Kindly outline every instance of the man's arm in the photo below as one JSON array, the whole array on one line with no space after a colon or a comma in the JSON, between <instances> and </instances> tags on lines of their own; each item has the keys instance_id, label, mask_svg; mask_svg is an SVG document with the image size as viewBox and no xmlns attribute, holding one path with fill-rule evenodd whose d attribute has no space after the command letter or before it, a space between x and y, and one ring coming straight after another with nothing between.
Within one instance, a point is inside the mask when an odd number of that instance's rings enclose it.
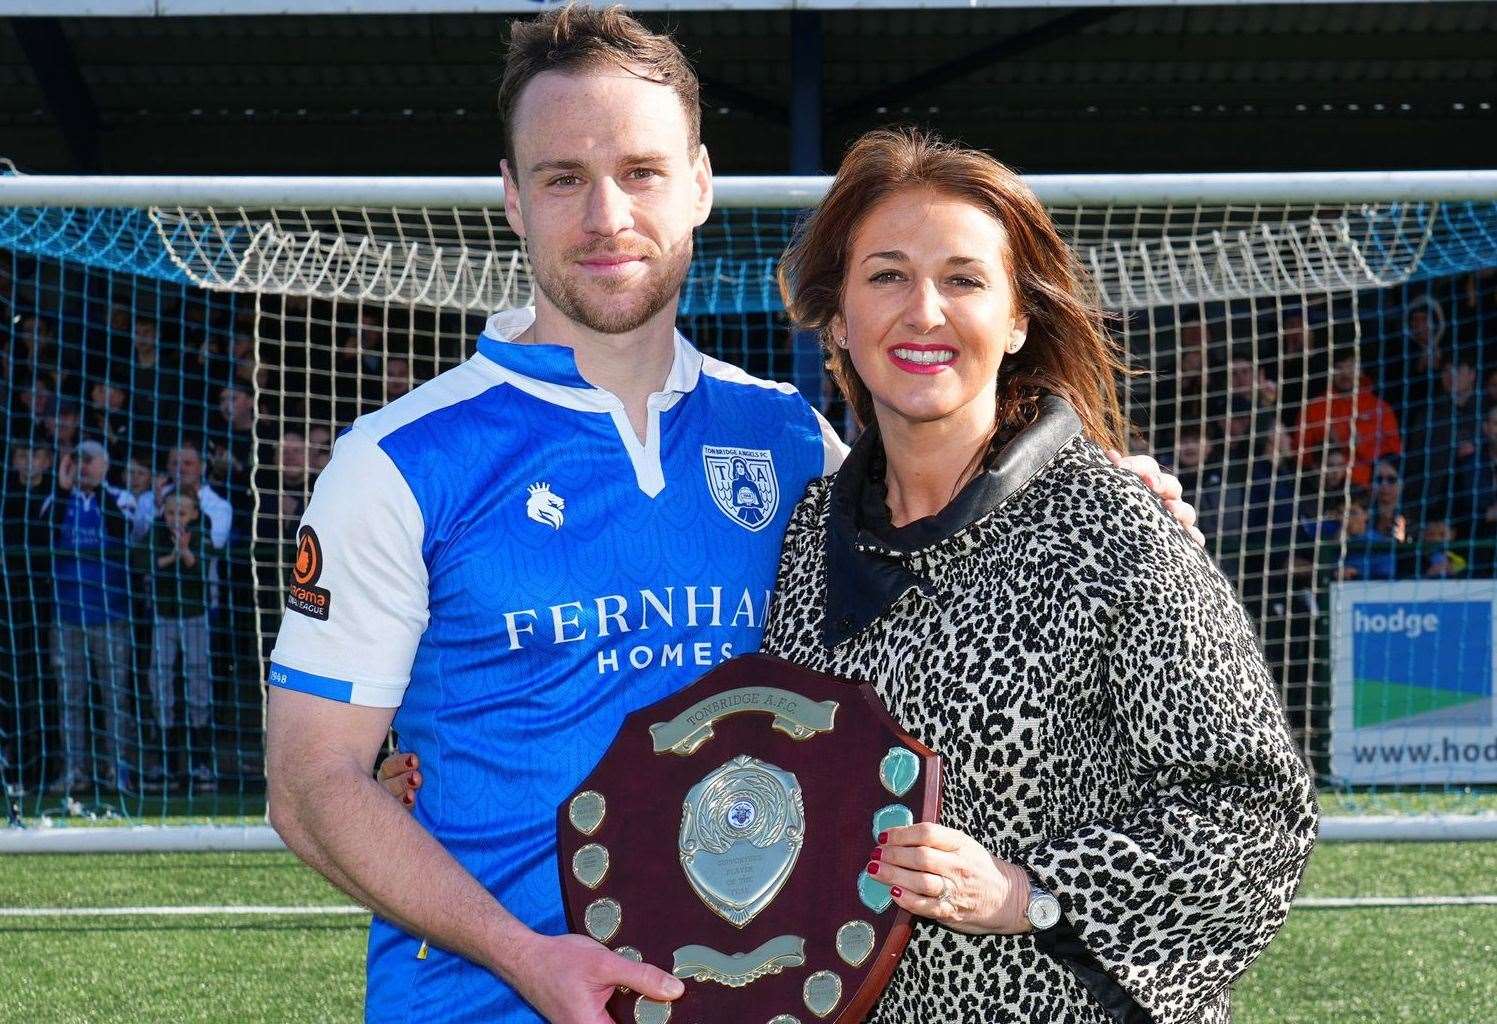
<instances>
[{"instance_id":1,"label":"man's arm","mask_svg":"<svg viewBox=\"0 0 1497 1024\"><path fill-rule=\"evenodd\" d=\"M534 932L513 916L371 777L371 768L393 717L393 709L344 704L274 686L270 689L267 744L270 820L289 848L345 892L403 929L481 965L505 980L550 1020L608 1024L603 1006L618 984L658 999L676 998L683 990L680 982L662 970L622 958L583 936L549 937Z\"/></svg>"}]
</instances>

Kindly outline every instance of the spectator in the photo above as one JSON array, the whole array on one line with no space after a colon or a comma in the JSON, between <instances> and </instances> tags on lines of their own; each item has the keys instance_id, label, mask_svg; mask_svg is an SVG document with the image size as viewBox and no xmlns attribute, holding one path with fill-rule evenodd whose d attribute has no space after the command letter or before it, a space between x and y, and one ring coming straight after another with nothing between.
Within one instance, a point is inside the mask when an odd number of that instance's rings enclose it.
<instances>
[{"instance_id":1,"label":"spectator","mask_svg":"<svg viewBox=\"0 0 1497 1024\"><path fill-rule=\"evenodd\" d=\"M330 458L333 441L331 429L325 425L315 424L309 427L307 434L307 453L308 469L314 476L321 473Z\"/></svg>"},{"instance_id":2,"label":"spectator","mask_svg":"<svg viewBox=\"0 0 1497 1024\"><path fill-rule=\"evenodd\" d=\"M1271 377L1277 384L1281 413L1291 422L1298 422L1309 396L1318 395L1325 384L1328 367L1327 343L1330 335L1330 330L1311 331L1304 309L1290 307L1282 310L1276 322L1278 347L1276 368Z\"/></svg>"},{"instance_id":3,"label":"spectator","mask_svg":"<svg viewBox=\"0 0 1497 1024\"><path fill-rule=\"evenodd\" d=\"M56 412L56 376L50 372L26 368L17 372L11 379L11 390L14 395L13 414L23 420L28 421L28 425L41 424Z\"/></svg>"},{"instance_id":4,"label":"spectator","mask_svg":"<svg viewBox=\"0 0 1497 1024\"><path fill-rule=\"evenodd\" d=\"M1391 394L1401 412L1406 413L1426 405L1437 391L1440 372L1446 357L1443 345L1446 329L1446 315L1438 301L1426 294L1411 299L1406 306L1403 327L1403 352L1392 354L1391 363L1401 368L1395 377L1397 390Z\"/></svg>"},{"instance_id":5,"label":"spectator","mask_svg":"<svg viewBox=\"0 0 1497 1024\"><path fill-rule=\"evenodd\" d=\"M76 406L65 403L56 406L51 416L39 420L42 432L55 451L60 452L70 451L80 443L80 413Z\"/></svg>"},{"instance_id":6,"label":"spectator","mask_svg":"<svg viewBox=\"0 0 1497 1024\"><path fill-rule=\"evenodd\" d=\"M1457 286L1458 298L1455 310L1453 333L1457 350L1471 360L1480 361L1484 353L1490 353L1497 348L1497 267L1488 266L1463 277Z\"/></svg>"},{"instance_id":7,"label":"spectator","mask_svg":"<svg viewBox=\"0 0 1497 1024\"><path fill-rule=\"evenodd\" d=\"M1456 503L1453 525L1468 537L1497 538L1497 402L1493 402L1487 409L1482 421L1482 431L1464 499Z\"/></svg>"},{"instance_id":8,"label":"spectator","mask_svg":"<svg viewBox=\"0 0 1497 1024\"><path fill-rule=\"evenodd\" d=\"M132 538L139 541L147 536L157 515L158 506L167 495L182 490L196 498L201 512L208 519L210 540L215 551L222 551L228 543L234 513L228 501L203 479L204 465L198 448L190 443L182 443L168 454L166 475L158 476L152 491L141 496L132 523Z\"/></svg>"},{"instance_id":9,"label":"spectator","mask_svg":"<svg viewBox=\"0 0 1497 1024\"><path fill-rule=\"evenodd\" d=\"M1366 507L1371 517L1369 534L1377 537L1390 538L1401 544L1407 540L1407 519L1404 512L1403 493L1403 483L1397 462L1387 457L1377 461L1372 478L1371 503Z\"/></svg>"},{"instance_id":10,"label":"spectator","mask_svg":"<svg viewBox=\"0 0 1497 1024\"><path fill-rule=\"evenodd\" d=\"M128 458L124 486L116 494L118 503L132 523L138 511L140 499L153 488L150 465L138 456L133 455Z\"/></svg>"},{"instance_id":11,"label":"spectator","mask_svg":"<svg viewBox=\"0 0 1497 1024\"><path fill-rule=\"evenodd\" d=\"M88 403L84 421L85 430L91 436L102 441L113 451L118 451L124 444L129 436L130 422L126 390L104 379L95 378L89 385Z\"/></svg>"},{"instance_id":12,"label":"spectator","mask_svg":"<svg viewBox=\"0 0 1497 1024\"><path fill-rule=\"evenodd\" d=\"M385 361L385 403L392 402L408 393L412 387L410 359L393 356Z\"/></svg>"},{"instance_id":13,"label":"spectator","mask_svg":"<svg viewBox=\"0 0 1497 1024\"><path fill-rule=\"evenodd\" d=\"M1465 552L1461 550L1454 531L1449 520L1436 518L1426 522L1420 537L1419 549L1420 577L1434 579L1450 579L1463 578L1469 574L1470 562Z\"/></svg>"},{"instance_id":14,"label":"spectator","mask_svg":"<svg viewBox=\"0 0 1497 1024\"><path fill-rule=\"evenodd\" d=\"M1173 471L1181 480L1185 500L1196 507L1198 514L1197 524L1208 541L1208 548L1218 555L1220 545L1212 542L1226 536L1233 536L1241 529L1242 496L1229 493L1237 489L1228 487L1219 457L1219 447L1205 427L1183 430L1172 457Z\"/></svg>"},{"instance_id":15,"label":"spectator","mask_svg":"<svg viewBox=\"0 0 1497 1024\"><path fill-rule=\"evenodd\" d=\"M1390 406L1374 393L1367 378L1359 373L1357 353L1353 350L1337 353L1332 365L1331 388L1327 394L1310 402L1306 407L1299 428L1298 440L1302 461L1312 465L1321 448L1331 443L1350 452L1352 483L1364 487L1370 484L1373 464L1379 457L1402 452L1397 419Z\"/></svg>"},{"instance_id":16,"label":"spectator","mask_svg":"<svg viewBox=\"0 0 1497 1024\"><path fill-rule=\"evenodd\" d=\"M60 689L64 763L62 774L47 790L61 795L91 782L86 746L89 732L92 686L97 686L104 728L98 747L104 759L99 778L105 786L127 789L129 784L122 759L126 754L124 724L128 719L128 686L131 658L126 541L128 521L105 482L110 466L108 451L97 441L86 441L60 458L54 491L41 508L54 530L55 627L53 633L53 656Z\"/></svg>"},{"instance_id":17,"label":"spectator","mask_svg":"<svg viewBox=\"0 0 1497 1024\"><path fill-rule=\"evenodd\" d=\"M286 542L293 538L300 518L310 498L316 475L309 471L307 443L302 434L288 429L276 446L274 466L263 465L256 479L261 498L261 513L257 537L266 541L278 538Z\"/></svg>"},{"instance_id":18,"label":"spectator","mask_svg":"<svg viewBox=\"0 0 1497 1024\"><path fill-rule=\"evenodd\" d=\"M52 587L50 565L51 529L43 509L52 489L52 450L33 436L25 433L9 442L9 473L4 487L3 524L5 537L3 590L10 641L3 646L6 682L0 685L0 706L6 709L1 729L15 729L15 734L0 754L16 769L7 781L27 787L41 785L45 771L47 714L42 710L53 703L42 687L46 676L44 639L52 623Z\"/></svg>"},{"instance_id":19,"label":"spectator","mask_svg":"<svg viewBox=\"0 0 1497 1024\"><path fill-rule=\"evenodd\" d=\"M1309 541L1328 541L1340 536L1349 483L1349 461L1344 450L1332 447L1325 452L1319 473L1307 479L1307 486L1301 490L1302 499L1299 519L1301 535Z\"/></svg>"},{"instance_id":20,"label":"spectator","mask_svg":"<svg viewBox=\"0 0 1497 1024\"><path fill-rule=\"evenodd\" d=\"M210 477L215 488L221 491L231 505L237 522L248 523L253 512L254 498L249 485L254 462L254 440L255 408L251 388L237 381L220 387L218 394L218 416L221 423L216 437L210 441Z\"/></svg>"},{"instance_id":21,"label":"spectator","mask_svg":"<svg viewBox=\"0 0 1497 1024\"><path fill-rule=\"evenodd\" d=\"M1338 578L1344 581L1359 580L1392 580L1398 575L1399 551L1395 539L1376 530L1372 524L1368 499L1365 493L1358 491L1346 506L1343 525L1345 553L1340 560ZM1334 542L1324 547L1334 548L1338 546Z\"/></svg>"},{"instance_id":22,"label":"spectator","mask_svg":"<svg viewBox=\"0 0 1497 1024\"><path fill-rule=\"evenodd\" d=\"M1439 518L1448 517L1458 489L1463 490L1475 469L1475 459L1482 432L1482 420L1476 388L1477 376L1475 366L1462 355L1446 362L1440 372L1439 389L1430 400L1414 410L1409 430L1405 464L1408 470L1412 504L1424 514Z\"/></svg>"},{"instance_id":23,"label":"spectator","mask_svg":"<svg viewBox=\"0 0 1497 1024\"><path fill-rule=\"evenodd\" d=\"M176 777L200 793L216 790L216 776L211 766L212 679L210 674L207 575L210 554L196 499L183 489L162 498L161 514L145 541L135 551L136 570L150 583L154 622L150 685L156 720L165 749L177 751ZM175 726L175 675L179 654L185 686L185 716L189 733L186 744L167 742Z\"/></svg>"}]
</instances>

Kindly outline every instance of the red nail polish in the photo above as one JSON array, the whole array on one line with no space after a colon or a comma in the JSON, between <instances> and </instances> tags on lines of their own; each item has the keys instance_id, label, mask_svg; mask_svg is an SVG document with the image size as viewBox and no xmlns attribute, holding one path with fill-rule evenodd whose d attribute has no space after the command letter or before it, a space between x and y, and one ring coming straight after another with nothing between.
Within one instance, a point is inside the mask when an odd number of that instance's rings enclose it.
<instances>
[{"instance_id":1,"label":"red nail polish","mask_svg":"<svg viewBox=\"0 0 1497 1024\"><path fill-rule=\"evenodd\" d=\"M411 757L406 757L406 766L408 769L414 766L414 759Z\"/></svg>"},{"instance_id":2,"label":"red nail polish","mask_svg":"<svg viewBox=\"0 0 1497 1024\"><path fill-rule=\"evenodd\" d=\"M891 893L895 898L899 898L902 894L902 889L896 886L891 888Z\"/></svg>"},{"instance_id":3,"label":"red nail polish","mask_svg":"<svg viewBox=\"0 0 1497 1024\"><path fill-rule=\"evenodd\" d=\"M881 847L875 848L872 854L872 859L876 861L881 859L882 851Z\"/></svg>"},{"instance_id":4,"label":"red nail polish","mask_svg":"<svg viewBox=\"0 0 1497 1024\"><path fill-rule=\"evenodd\" d=\"M876 840L881 844L885 843L887 840L887 831L883 831L885 832L880 832Z\"/></svg>"},{"instance_id":5,"label":"red nail polish","mask_svg":"<svg viewBox=\"0 0 1497 1024\"><path fill-rule=\"evenodd\" d=\"M408 792L403 795L403 802L408 805L411 805L413 802L413 797L411 793Z\"/></svg>"},{"instance_id":6,"label":"red nail polish","mask_svg":"<svg viewBox=\"0 0 1497 1024\"><path fill-rule=\"evenodd\" d=\"M866 867L866 871L871 875L877 875L880 865L876 862L869 862Z\"/></svg>"}]
</instances>

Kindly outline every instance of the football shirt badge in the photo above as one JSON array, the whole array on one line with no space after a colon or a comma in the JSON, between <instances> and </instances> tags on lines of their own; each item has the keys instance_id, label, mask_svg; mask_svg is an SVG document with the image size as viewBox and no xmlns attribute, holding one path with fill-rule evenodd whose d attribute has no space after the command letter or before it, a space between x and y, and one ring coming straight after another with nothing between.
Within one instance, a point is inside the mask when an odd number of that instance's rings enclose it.
<instances>
[{"instance_id":1,"label":"football shirt badge","mask_svg":"<svg viewBox=\"0 0 1497 1024\"><path fill-rule=\"evenodd\" d=\"M780 492L771 452L766 450L713 446L703 446L703 458L707 484L716 505L731 520L753 532L761 530L772 521L779 505Z\"/></svg>"},{"instance_id":2,"label":"football shirt badge","mask_svg":"<svg viewBox=\"0 0 1497 1024\"><path fill-rule=\"evenodd\" d=\"M286 602L287 609L324 621L329 618L330 594L328 590L315 585L323 572L323 557L320 542L315 531L311 526L303 525L298 532L296 560L293 566L292 579Z\"/></svg>"}]
</instances>

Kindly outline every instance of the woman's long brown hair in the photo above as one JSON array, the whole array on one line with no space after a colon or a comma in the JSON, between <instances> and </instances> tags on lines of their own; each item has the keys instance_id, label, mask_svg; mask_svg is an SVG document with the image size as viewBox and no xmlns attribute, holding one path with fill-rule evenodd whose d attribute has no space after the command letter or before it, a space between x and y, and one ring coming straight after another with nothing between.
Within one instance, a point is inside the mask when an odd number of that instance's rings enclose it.
<instances>
[{"instance_id":1,"label":"woman's long brown hair","mask_svg":"<svg viewBox=\"0 0 1497 1024\"><path fill-rule=\"evenodd\" d=\"M827 355L830 373L863 427L873 422L873 400L846 350L833 343L830 325L840 311L851 239L868 213L883 200L910 189L927 189L968 202L999 220L1007 239L1007 262L1018 314L1029 316L1027 341L1018 353L1005 356L997 379L998 407L993 444L1034 418L1042 390L1065 397L1078 412L1086 435L1101 446L1127 450L1128 424L1118 403L1117 381L1128 372L1118 348L1104 327L1102 311L1088 296L1082 266L1059 235L1042 203L1015 172L983 152L956 146L917 129L884 129L866 133L849 150L825 199L801 227L779 264L779 283L786 309L798 329L817 331Z\"/></svg>"}]
</instances>

